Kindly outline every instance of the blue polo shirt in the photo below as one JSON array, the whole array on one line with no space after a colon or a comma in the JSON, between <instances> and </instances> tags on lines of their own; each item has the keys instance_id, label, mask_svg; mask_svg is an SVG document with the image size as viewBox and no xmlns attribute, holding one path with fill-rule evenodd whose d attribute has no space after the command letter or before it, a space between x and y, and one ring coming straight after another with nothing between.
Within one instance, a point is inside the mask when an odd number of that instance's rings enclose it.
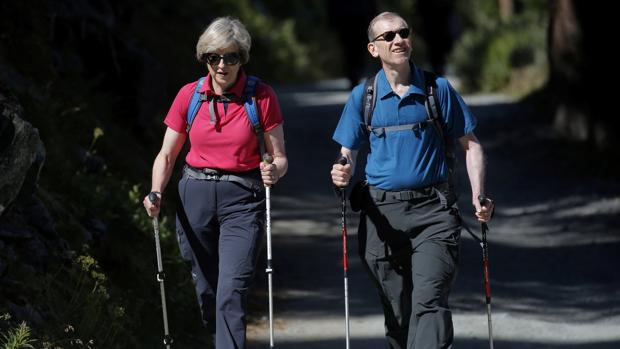
<instances>
[{"instance_id":1,"label":"blue polo shirt","mask_svg":"<svg viewBox=\"0 0 620 349\"><path fill-rule=\"evenodd\" d=\"M430 124L418 130L403 130L386 132L380 137L365 130L362 112L364 83L354 88L345 106L333 137L336 142L349 149L357 150L369 140L370 146L365 173L368 184L386 190L397 190L421 188L447 180L447 168L443 148L443 141ZM371 123L373 127L415 124L427 120L427 113L425 107L425 87L423 71L411 64L411 86L402 98L392 91L383 70L378 73L376 105ZM442 114L442 122L449 137L457 139L473 131L478 122L462 99L445 78L439 77L437 81L437 96Z\"/></svg>"}]
</instances>

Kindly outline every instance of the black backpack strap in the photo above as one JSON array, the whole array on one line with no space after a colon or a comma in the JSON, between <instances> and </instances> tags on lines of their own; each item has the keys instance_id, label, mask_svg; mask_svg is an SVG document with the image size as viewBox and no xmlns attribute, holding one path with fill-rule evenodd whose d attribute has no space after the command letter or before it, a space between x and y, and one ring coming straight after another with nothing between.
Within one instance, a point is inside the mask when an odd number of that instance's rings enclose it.
<instances>
[{"instance_id":1,"label":"black backpack strap","mask_svg":"<svg viewBox=\"0 0 620 349\"><path fill-rule=\"evenodd\" d=\"M433 72L424 71L426 94L425 106L427 111L428 122L432 124L443 143L446 147L446 154L450 153L453 158L452 148L448 146L450 141L448 136L444 129L442 121L442 116L440 104L437 95L437 86L436 81L437 77Z\"/></svg>"},{"instance_id":2,"label":"black backpack strap","mask_svg":"<svg viewBox=\"0 0 620 349\"><path fill-rule=\"evenodd\" d=\"M364 86L364 95L362 107L362 111L364 127L365 129L370 131L370 127L373 114L376 103L377 87L377 79L379 72L366 80Z\"/></svg>"},{"instance_id":3,"label":"black backpack strap","mask_svg":"<svg viewBox=\"0 0 620 349\"><path fill-rule=\"evenodd\" d=\"M437 85L436 80L437 76L433 72L424 71L426 95L425 107L427 112L428 121L430 121L433 125L441 139L445 142L446 141L445 134L441 120L441 112L439 103L437 99L436 92Z\"/></svg>"},{"instance_id":4,"label":"black backpack strap","mask_svg":"<svg viewBox=\"0 0 620 349\"><path fill-rule=\"evenodd\" d=\"M425 106L427 111L428 123L432 124L441 140L444 147L444 153L449 172L448 175L448 182L450 191L454 193L456 179L454 171L456 166L456 156L454 152L454 140L448 135L443 126L442 119L442 115L440 103L437 94L437 82L436 84L437 75L431 72L424 71L425 86L426 92L426 97Z\"/></svg>"}]
</instances>

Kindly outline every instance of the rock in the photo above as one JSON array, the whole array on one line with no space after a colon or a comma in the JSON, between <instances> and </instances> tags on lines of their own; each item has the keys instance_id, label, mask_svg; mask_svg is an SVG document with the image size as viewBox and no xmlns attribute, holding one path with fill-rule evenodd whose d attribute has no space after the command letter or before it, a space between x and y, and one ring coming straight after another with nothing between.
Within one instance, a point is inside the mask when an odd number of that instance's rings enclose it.
<instances>
[{"instance_id":1,"label":"rock","mask_svg":"<svg viewBox=\"0 0 620 349\"><path fill-rule=\"evenodd\" d=\"M84 223L84 227L88 230L90 236L90 242L94 237L98 240L103 240L106 236L108 231L108 227L106 223L105 223L100 219L96 217L88 217Z\"/></svg>"},{"instance_id":2,"label":"rock","mask_svg":"<svg viewBox=\"0 0 620 349\"><path fill-rule=\"evenodd\" d=\"M17 240L21 240L30 239L34 236L36 232L32 228L10 223L3 223L0 227L0 238L6 241L10 239Z\"/></svg>"},{"instance_id":3,"label":"rock","mask_svg":"<svg viewBox=\"0 0 620 349\"><path fill-rule=\"evenodd\" d=\"M35 195L31 195L29 199L23 204L23 214L25 219L29 225L35 227L41 235L49 239L57 239L58 235L55 230L55 223L48 210L40 199Z\"/></svg>"},{"instance_id":4,"label":"rock","mask_svg":"<svg viewBox=\"0 0 620 349\"><path fill-rule=\"evenodd\" d=\"M31 190L36 187L36 181L45 156L43 145L39 137L38 130L21 118L23 111L17 101L0 92L0 117L3 125L2 132L8 136L11 140L10 144L6 144L0 153L0 189L0 215L13 203L24 186Z\"/></svg>"},{"instance_id":5,"label":"rock","mask_svg":"<svg viewBox=\"0 0 620 349\"><path fill-rule=\"evenodd\" d=\"M6 261L2 258L0 258L0 278L2 278L4 276L5 272L7 269L7 265L8 265Z\"/></svg>"},{"instance_id":6,"label":"rock","mask_svg":"<svg viewBox=\"0 0 620 349\"><path fill-rule=\"evenodd\" d=\"M10 311L18 321L25 321L32 326L36 327L41 325L44 323L43 318L40 312L34 308L31 304L24 302L23 304L19 304L11 302L8 302L8 304Z\"/></svg>"},{"instance_id":7,"label":"rock","mask_svg":"<svg viewBox=\"0 0 620 349\"><path fill-rule=\"evenodd\" d=\"M14 138L15 134L15 128L12 121L7 117L0 113L0 154L2 154L4 150L10 146Z\"/></svg>"},{"instance_id":8,"label":"rock","mask_svg":"<svg viewBox=\"0 0 620 349\"><path fill-rule=\"evenodd\" d=\"M35 268L36 271L41 272L45 272L50 265L50 258L51 258L49 249L39 236L35 236L34 238L27 240L22 244L19 244L18 248L22 259L24 264L30 265Z\"/></svg>"}]
</instances>

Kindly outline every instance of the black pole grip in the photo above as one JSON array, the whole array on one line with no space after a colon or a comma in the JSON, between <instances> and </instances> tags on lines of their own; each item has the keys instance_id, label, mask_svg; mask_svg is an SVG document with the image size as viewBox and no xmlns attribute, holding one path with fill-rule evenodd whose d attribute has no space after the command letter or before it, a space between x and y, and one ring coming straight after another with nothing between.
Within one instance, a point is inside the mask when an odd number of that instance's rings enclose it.
<instances>
[{"instance_id":1,"label":"black pole grip","mask_svg":"<svg viewBox=\"0 0 620 349\"><path fill-rule=\"evenodd\" d=\"M493 202L492 200L487 197L483 195L479 195L478 198L480 205L484 207L489 202ZM491 213L491 218L494 216L495 210L494 208L493 211Z\"/></svg>"},{"instance_id":2,"label":"black pole grip","mask_svg":"<svg viewBox=\"0 0 620 349\"><path fill-rule=\"evenodd\" d=\"M345 188L341 188L335 185L334 184L334 189L336 193L340 198L344 200L345 196ZM343 155L341 153L338 159L337 159L335 163L338 164L345 166L348 162L347 158Z\"/></svg>"},{"instance_id":3,"label":"black pole grip","mask_svg":"<svg viewBox=\"0 0 620 349\"><path fill-rule=\"evenodd\" d=\"M487 201L487 197L483 195L479 195L478 198L479 202L481 206L485 206L485 205Z\"/></svg>"},{"instance_id":4,"label":"black pole grip","mask_svg":"<svg viewBox=\"0 0 620 349\"><path fill-rule=\"evenodd\" d=\"M348 162L347 158L343 155L341 155L336 162L338 164L342 165L346 165Z\"/></svg>"},{"instance_id":5,"label":"black pole grip","mask_svg":"<svg viewBox=\"0 0 620 349\"><path fill-rule=\"evenodd\" d=\"M154 192L150 192L148 195L148 197L152 204L156 204L159 200L158 194Z\"/></svg>"}]
</instances>

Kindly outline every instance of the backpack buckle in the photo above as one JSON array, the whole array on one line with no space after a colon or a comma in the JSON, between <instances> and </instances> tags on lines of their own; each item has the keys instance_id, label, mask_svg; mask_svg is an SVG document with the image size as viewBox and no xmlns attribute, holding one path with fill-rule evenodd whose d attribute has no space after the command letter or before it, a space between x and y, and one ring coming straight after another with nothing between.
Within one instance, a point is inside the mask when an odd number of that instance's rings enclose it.
<instances>
[{"instance_id":1,"label":"backpack buckle","mask_svg":"<svg viewBox=\"0 0 620 349\"><path fill-rule=\"evenodd\" d=\"M380 138L384 136L385 134L385 128L382 127L376 128L369 127L372 133L376 135L375 136Z\"/></svg>"}]
</instances>

